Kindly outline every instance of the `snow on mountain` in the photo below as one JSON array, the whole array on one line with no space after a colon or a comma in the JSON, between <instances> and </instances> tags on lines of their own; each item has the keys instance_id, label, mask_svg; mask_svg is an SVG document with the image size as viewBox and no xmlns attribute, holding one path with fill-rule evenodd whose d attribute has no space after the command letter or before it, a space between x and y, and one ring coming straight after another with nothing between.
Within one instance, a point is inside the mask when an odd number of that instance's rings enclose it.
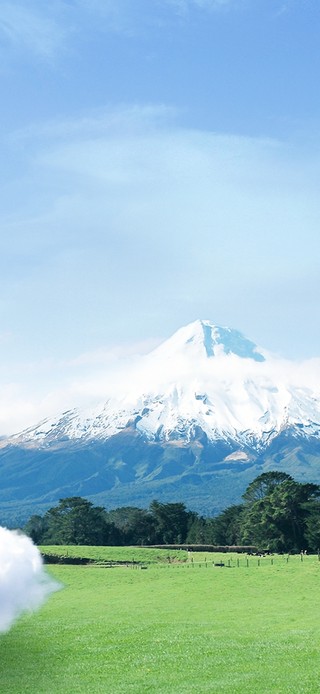
<instances>
[{"instance_id":1,"label":"snow on mountain","mask_svg":"<svg viewBox=\"0 0 320 694\"><path fill-rule=\"evenodd\" d=\"M233 354L243 358L249 358L259 362L265 361L263 354L252 341L249 340L238 331L233 329L217 326L213 324L208 320L197 320L191 323L175 332L174 335L153 351L153 354L161 358L172 357L178 354L186 353L196 358L220 356L222 354Z\"/></svg>"},{"instance_id":2,"label":"snow on mountain","mask_svg":"<svg viewBox=\"0 0 320 694\"><path fill-rule=\"evenodd\" d=\"M150 440L192 440L200 428L210 441L220 438L238 440L244 444L263 445L284 429L292 427L301 433L320 436L320 389L311 389L294 380L294 366L277 359L235 330L214 325L208 320L198 320L178 330L175 334L146 356L123 377L121 386L102 404L87 410L73 409L10 438L14 442L32 446L39 445L43 446L66 439L86 440L95 439L105 440L131 426Z\"/></svg>"}]
</instances>

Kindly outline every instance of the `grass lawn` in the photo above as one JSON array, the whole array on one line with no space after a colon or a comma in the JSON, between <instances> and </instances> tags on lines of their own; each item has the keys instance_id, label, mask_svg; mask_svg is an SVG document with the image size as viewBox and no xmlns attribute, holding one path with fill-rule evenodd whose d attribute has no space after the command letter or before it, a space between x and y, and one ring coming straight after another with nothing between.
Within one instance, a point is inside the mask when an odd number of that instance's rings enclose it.
<instances>
[{"instance_id":1,"label":"grass lawn","mask_svg":"<svg viewBox=\"0 0 320 694\"><path fill-rule=\"evenodd\" d=\"M175 694L210 692L253 693L267 692L282 693L318 692L320 660L320 563L316 557L290 557L288 563L285 557L265 558L258 563L257 557L237 566L235 556L230 567L212 567L212 555L207 555L207 567L203 556L194 554L192 562L148 565L147 570L122 567L105 569L93 566L50 566L47 571L64 584L63 589L51 597L38 613L24 616L9 633L0 637L0 687L3 694L104 693L114 694L129 692L137 694L149 692Z\"/></svg>"},{"instance_id":2,"label":"grass lawn","mask_svg":"<svg viewBox=\"0 0 320 694\"><path fill-rule=\"evenodd\" d=\"M42 546L41 551L46 554L67 557L84 557L91 560L101 562L109 561L112 562L126 562L159 563L177 560L181 562L188 560L188 555L187 551L181 550L168 550L143 547L108 547L100 546L96 547L92 546L69 546L57 545L55 546Z\"/></svg>"}]
</instances>

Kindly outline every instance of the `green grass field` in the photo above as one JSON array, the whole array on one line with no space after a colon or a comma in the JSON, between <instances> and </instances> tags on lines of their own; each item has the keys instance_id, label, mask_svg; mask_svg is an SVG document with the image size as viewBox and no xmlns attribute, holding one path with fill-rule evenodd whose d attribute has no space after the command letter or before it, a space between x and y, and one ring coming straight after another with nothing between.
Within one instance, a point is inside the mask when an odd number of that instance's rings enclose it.
<instances>
[{"instance_id":1,"label":"green grass field","mask_svg":"<svg viewBox=\"0 0 320 694\"><path fill-rule=\"evenodd\" d=\"M188 557L188 552L181 550L161 550L153 548L127 547L113 547L71 546L61 546L43 546L40 550L49 555L57 555L67 557L84 557L94 561L101 562L109 561L114 562L125 562L156 563L166 563L170 560L186 561Z\"/></svg>"},{"instance_id":2,"label":"green grass field","mask_svg":"<svg viewBox=\"0 0 320 694\"><path fill-rule=\"evenodd\" d=\"M286 693L319 692L320 640L320 563L317 557L289 557L262 558L259 566L257 557L250 558L248 567L243 556L238 567L235 556L222 555L223 562L230 558L231 567L212 566L212 560L218 561L222 557L193 554L193 562L149 564L147 569L119 567L105 569L97 566L49 566L48 571L64 585L63 589L51 597L37 614L23 616L10 632L0 637L0 687L3 694L97 693L101 692L142 694L148 692L175 694L210 692L253 693L267 692ZM106 548L105 558L111 557ZM133 556L131 547L128 560Z\"/></svg>"}]
</instances>

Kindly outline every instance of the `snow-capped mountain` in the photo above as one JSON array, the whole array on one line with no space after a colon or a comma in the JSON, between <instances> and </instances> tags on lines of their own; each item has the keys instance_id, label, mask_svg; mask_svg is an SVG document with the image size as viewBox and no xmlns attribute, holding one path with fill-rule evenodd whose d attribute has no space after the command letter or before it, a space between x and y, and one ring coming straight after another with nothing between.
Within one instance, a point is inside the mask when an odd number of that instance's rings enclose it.
<instances>
[{"instance_id":1,"label":"snow-capped mountain","mask_svg":"<svg viewBox=\"0 0 320 694\"><path fill-rule=\"evenodd\" d=\"M270 469L282 469L301 479L320 482L320 385L309 367L308 380L301 365L277 358L255 344L236 330L217 326L206 320L198 320L181 329L129 369L125 367L119 381L112 379L113 384L104 401L93 408L69 410L0 442L0 521L6 521L6 513L27 514L53 505L58 498L77 495L85 496L109 507L120 505L146 505L154 498L170 501L183 501L196 510L210 513L238 501L247 484L260 472Z\"/></svg>"},{"instance_id":2,"label":"snow-capped mountain","mask_svg":"<svg viewBox=\"0 0 320 694\"><path fill-rule=\"evenodd\" d=\"M48 419L14 437L14 441L40 445L66 438L81 440L99 439L104 441L131 425L149 441L182 439L186 442L191 441L200 428L209 440L226 439L238 440L261 448L273 437L288 427L298 427L301 433L320 435L320 397L307 386L290 384L281 370L283 363L270 355L236 330L213 325L209 320L198 320L181 329L142 360L138 367L128 374L125 394L115 395L93 409L83 410L74 409L52 419Z\"/></svg>"}]
</instances>

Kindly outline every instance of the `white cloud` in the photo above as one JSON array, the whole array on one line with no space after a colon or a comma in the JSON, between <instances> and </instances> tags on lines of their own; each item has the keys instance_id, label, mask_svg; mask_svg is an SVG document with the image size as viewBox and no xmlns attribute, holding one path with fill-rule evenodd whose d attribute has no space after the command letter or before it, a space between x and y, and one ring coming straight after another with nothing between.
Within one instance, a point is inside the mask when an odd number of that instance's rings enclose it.
<instances>
[{"instance_id":1,"label":"white cloud","mask_svg":"<svg viewBox=\"0 0 320 694\"><path fill-rule=\"evenodd\" d=\"M20 145L22 141L27 144L29 140L33 142L48 140L77 141L82 138L93 138L118 134L123 135L132 133L133 135L144 134L148 131L158 129L162 126L168 127L168 123L173 120L178 113L175 108L164 104L147 104L143 105L137 104L121 105L123 106L109 107L96 109L74 118L38 123L14 132L9 135L9 140L13 146Z\"/></svg>"},{"instance_id":2,"label":"white cloud","mask_svg":"<svg viewBox=\"0 0 320 694\"><path fill-rule=\"evenodd\" d=\"M306 274L312 276L312 247L316 251L319 217L316 184L320 164L307 153L304 158L285 143L269 140L223 135L180 128L167 119L165 107L136 107L111 112L91 114L76 121L57 122L39 127L37 137L30 131L26 144L32 163L19 187L20 207L16 213L17 182L12 182L12 222L1 221L7 232L3 241L7 253L28 255L33 264L21 269L21 278L25 286L26 274L32 269L36 282L44 266L46 276L56 276L57 294L66 289L66 280L76 278L76 267L87 265L87 274L91 276L90 266L96 266L92 297L87 286L88 300L112 287L121 268L128 282L134 281L136 291L142 291L143 282L160 283L165 272L168 290L185 291L183 274L189 274L189 287L194 296L223 288L227 283L222 269L226 263L232 276L239 277L240 271L249 292L252 281L261 288L272 279L295 281ZM102 262L107 263L108 272L102 276ZM301 253L302 233L306 241ZM182 269L180 261L182 249L184 257ZM28 206L27 213L24 208L24 195ZM197 287L193 283L198 271ZM96 283L101 278L101 291ZM119 297L124 290L119 284ZM286 257L285 269L280 266ZM65 302L71 297L68 289ZM154 255L159 259L155 267Z\"/></svg>"},{"instance_id":3,"label":"white cloud","mask_svg":"<svg viewBox=\"0 0 320 694\"><path fill-rule=\"evenodd\" d=\"M293 147L285 142L196 131L179 127L164 106L133 107L87 114L78 120L52 122L12 137L13 149L23 138L23 148L28 154L24 177L7 182L5 203L11 209L1 221L2 233L1 308L4 340L0 344L0 382L4 385L0 394L0 433L11 433L89 397L102 397L115 378L123 351L113 345L130 345L174 330L200 316L240 329L265 347L289 356L318 353L319 325L315 320L319 280L317 267L319 216L318 189L320 163L312 147ZM132 346L132 355L143 348Z\"/></svg>"},{"instance_id":4,"label":"white cloud","mask_svg":"<svg viewBox=\"0 0 320 694\"><path fill-rule=\"evenodd\" d=\"M21 375L22 382L18 383L10 383L2 384L0 390L0 436L14 433L42 418L42 405L41 401L34 392L26 396L23 380L23 376Z\"/></svg>"},{"instance_id":5,"label":"white cloud","mask_svg":"<svg viewBox=\"0 0 320 694\"><path fill-rule=\"evenodd\" d=\"M6 632L23 612L37 610L52 592L57 590L61 587L45 572L40 553L30 539L20 533L0 527L0 632Z\"/></svg>"},{"instance_id":6,"label":"white cloud","mask_svg":"<svg viewBox=\"0 0 320 694\"><path fill-rule=\"evenodd\" d=\"M76 47L90 31L123 34L129 37L144 33L149 26L164 30L172 10L176 14L185 14L192 8L205 11L213 11L242 4L244 0L161 0L151 5L149 0L120 0L75 0L71 4L61 0L55 0L48 4L39 4L34 0L27 5L20 2L3 2L0 6L0 44L4 39L20 54L26 51L37 58L53 63L59 54L72 44Z\"/></svg>"},{"instance_id":7,"label":"white cloud","mask_svg":"<svg viewBox=\"0 0 320 694\"><path fill-rule=\"evenodd\" d=\"M141 356L147 354L161 342L161 338L148 338L138 341L111 345L79 354L75 354L69 359L46 358L33 362L23 361L15 364L11 382L1 374L0 399L0 442L3 434L14 434L48 417L75 406L85 406L102 401L122 383L126 383L127 375L140 361Z\"/></svg>"},{"instance_id":8,"label":"white cloud","mask_svg":"<svg viewBox=\"0 0 320 694\"><path fill-rule=\"evenodd\" d=\"M13 0L13 2L4 2L0 4L0 42L11 45L17 54L28 53L43 61L55 64L56 58L72 46L77 51L83 40L89 35L91 31L124 34L133 34L140 23L139 14L139 3L133 7L131 0L103 0L73 0L69 2L62 0L53 0L49 3L39 3L35 0L31 0L28 4Z\"/></svg>"},{"instance_id":9,"label":"white cloud","mask_svg":"<svg viewBox=\"0 0 320 694\"><path fill-rule=\"evenodd\" d=\"M24 5L16 3L9 3L5 2L0 4L0 36L7 39L14 47L20 51L24 49L38 56L47 60L51 60L64 41L65 36L65 32L61 24L51 17L47 15L46 9L40 11L34 7L28 8Z\"/></svg>"},{"instance_id":10,"label":"white cloud","mask_svg":"<svg viewBox=\"0 0 320 694\"><path fill-rule=\"evenodd\" d=\"M194 387L195 379L199 384L199 388L221 391L221 370L226 367L225 382L238 384L239 378L247 378L253 381L264 378L268 381L278 384L279 388L306 388L320 396L320 359L298 360L281 359L265 352L268 361L261 363L251 362L243 363L241 372L237 359L227 358L224 366L223 357L211 362L209 375L207 359L199 359L195 369L193 360L173 352L170 359L160 358L151 351L159 345L159 340L151 339L136 344L115 346L111 349L97 350L81 355L69 361L59 363L54 361L40 364L29 365L32 388L32 397L27 397L24 391L29 389L17 384L12 384L1 390L0 405L0 431L8 435L17 433L30 426L34 426L45 418L58 416L64 411L77 407L87 409L103 404L108 398L136 400L143 393L160 392L172 383L184 382L189 387ZM41 388L37 391L37 376L40 380Z\"/></svg>"},{"instance_id":11,"label":"white cloud","mask_svg":"<svg viewBox=\"0 0 320 694\"><path fill-rule=\"evenodd\" d=\"M46 4L32 0L27 4L13 0L13 2L4 2L0 4L0 47L2 43L2 63L8 58L8 45L19 56L27 55L55 67L61 65L60 56L77 55L92 37L102 34L118 34L131 39L149 35L151 30L162 33L182 16L187 19L191 11L214 13L226 9L231 10L245 7L253 0L156 0L152 3L148 0L86 0L54 0Z\"/></svg>"}]
</instances>

